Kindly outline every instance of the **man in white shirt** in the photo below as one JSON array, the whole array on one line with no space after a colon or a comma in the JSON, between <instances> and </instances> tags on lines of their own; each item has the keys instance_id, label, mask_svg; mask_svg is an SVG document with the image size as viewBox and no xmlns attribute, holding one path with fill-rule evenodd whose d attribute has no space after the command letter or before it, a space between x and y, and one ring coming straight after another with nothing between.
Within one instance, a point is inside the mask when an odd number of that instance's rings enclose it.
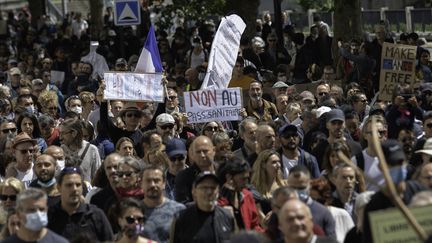
<instances>
[{"instance_id":1,"label":"man in white shirt","mask_svg":"<svg viewBox=\"0 0 432 243\"><path fill-rule=\"evenodd\" d=\"M88 28L89 27L87 21L82 19L82 16L80 12L79 12L75 14L77 15L76 16L75 20L73 20L71 25L72 29L72 33L80 39L81 36Z\"/></svg>"}]
</instances>

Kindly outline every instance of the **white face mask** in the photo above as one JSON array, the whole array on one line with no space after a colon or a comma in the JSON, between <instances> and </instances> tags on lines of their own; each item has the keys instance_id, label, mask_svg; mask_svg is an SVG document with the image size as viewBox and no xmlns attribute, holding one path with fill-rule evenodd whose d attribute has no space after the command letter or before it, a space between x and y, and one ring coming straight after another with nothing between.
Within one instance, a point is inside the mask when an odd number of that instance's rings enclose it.
<instances>
[{"instance_id":1,"label":"white face mask","mask_svg":"<svg viewBox=\"0 0 432 243\"><path fill-rule=\"evenodd\" d=\"M27 112L32 113L32 114L35 113L36 109L35 109L34 105L31 105L26 107Z\"/></svg>"},{"instance_id":2,"label":"white face mask","mask_svg":"<svg viewBox=\"0 0 432 243\"><path fill-rule=\"evenodd\" d=\"M37 212L26 214L26 222L24 226L26 228L32 231L39 231L48 224L48 221L47 212L45 212L37 211Z\"/></svg>"},{"instance_id":3,"label":"white face mask","mask_svg":"<svg viewBox=\"0 0 432 243\"><path fill-rule=\"evenodd\" d=\"M70 110L73 112L78 113L76 114L81 114L82 112L82 107L78 106L74 106L76 107L72 107Z\"/></svg>"}]
</instances>

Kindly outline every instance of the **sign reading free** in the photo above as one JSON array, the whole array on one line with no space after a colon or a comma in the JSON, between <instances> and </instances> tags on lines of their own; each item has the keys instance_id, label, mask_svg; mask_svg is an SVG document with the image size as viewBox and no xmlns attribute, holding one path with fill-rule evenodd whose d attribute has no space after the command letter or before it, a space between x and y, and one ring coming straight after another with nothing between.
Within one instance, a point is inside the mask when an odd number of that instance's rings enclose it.
<instances>
[{"instance_id":1,"label":"sign reading free","mask_svg":"<svg viewBox=\"0 0 432 243\"><path fill-rule=\"evenodd\" d=\"M242 107L241 88L214 89L210 89L187 92L184 93L185 107L188 118L188 123L203 123L213 121L230 121L241 120L240 110Z\"/></svg>"}]
</instances>

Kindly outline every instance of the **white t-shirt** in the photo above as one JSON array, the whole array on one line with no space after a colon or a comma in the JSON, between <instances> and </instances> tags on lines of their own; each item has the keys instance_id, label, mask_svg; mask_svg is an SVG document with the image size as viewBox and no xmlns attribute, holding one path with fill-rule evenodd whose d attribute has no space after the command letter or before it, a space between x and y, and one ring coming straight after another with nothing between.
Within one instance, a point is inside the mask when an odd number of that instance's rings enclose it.
<instances>
[{"instance_id":1,"label":"white t-shirt","mask_svg":"<svg viewBox=\"0 0 432 243\"><path fill-rule=\"evenodd\" d=\"M298 165L298 160L293 160L289 159L283 155L282 154L283 171L283 177L284 179L288 179L289 171L292 168L297 165Z\"/></svg>"},{"instance_id":2,"label":"white t-shirt","mask_svg":"<svg viewBox=\"0 0 432 243\"><path fill-rule=\"evenodd\" d=\"M366 178L366 190L371 191L379 191L379 187L377 185L383 185L385 182L384 178L380 169L379 168L379 162L378 157L373 157L368 154L365 148L362 152L364 159L364 174L371 179L376 182L377 186L371 183ZM352 159L353 163L357 164L356 158L355 155Z\"/></svg>"},{"instance_id":3,"label":"white t-shirt","mask_svg":"<svg viewBox=\"0 0 432 243\"><path fill-rule=\"evenodd\" d=\"M16 169L17 173L16 178L23 182L25 186L25 188L28 188L31 182L34 178L34 175L33 170L32 168L25 172L19 171L21 170ZM33 167L33 163L32 166Z\"/></svg>"},{"instance_id":4,"label":"white t-shirt","mask_svg":"<svg viewBox=\"0 0 432 243\"><path fill-rule=\"evenodd\" d=\"M344 242L345 237L347 233L350 229L354 227L354 223L350 215L346 210L339 208L331 206L328 206L327 209L329 210L335 221L335 228L337 241L341 243Z\"/></svg>"}]
</instances>

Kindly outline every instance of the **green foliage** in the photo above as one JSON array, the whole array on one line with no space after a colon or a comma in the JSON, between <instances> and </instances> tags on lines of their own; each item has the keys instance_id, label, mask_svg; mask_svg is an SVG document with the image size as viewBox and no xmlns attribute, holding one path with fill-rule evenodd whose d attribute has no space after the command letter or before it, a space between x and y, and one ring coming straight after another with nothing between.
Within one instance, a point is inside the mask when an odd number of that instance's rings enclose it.
<instances>
[{"instance_id":1,"label":"green foliage","mask_svg":"<svg viewBox=\"0 0 432 243\"><path fill-rule=\"evenodd\" d=\"M309 9L315 9L319 11L331 11L334 7L334 5L333 0L297 0L299 5L303 8L304 11L306 11Z\"/></svg>"},{"instance_id":2,"label":"green foliage","mask_svg":"<svg viewBox=\"0 0 432 243\"><path fill-rule=\"evenodd\" d=\"M185 21L197 21L201 22L205 20L210 16L222 15L225 4L225 0L173 0L173 4L167 5L161 9L161 19L158 25L158 28L166 30L172 25L172 20L176 14L180 16L184 17Z\"/></svg>"}]
</instances>

